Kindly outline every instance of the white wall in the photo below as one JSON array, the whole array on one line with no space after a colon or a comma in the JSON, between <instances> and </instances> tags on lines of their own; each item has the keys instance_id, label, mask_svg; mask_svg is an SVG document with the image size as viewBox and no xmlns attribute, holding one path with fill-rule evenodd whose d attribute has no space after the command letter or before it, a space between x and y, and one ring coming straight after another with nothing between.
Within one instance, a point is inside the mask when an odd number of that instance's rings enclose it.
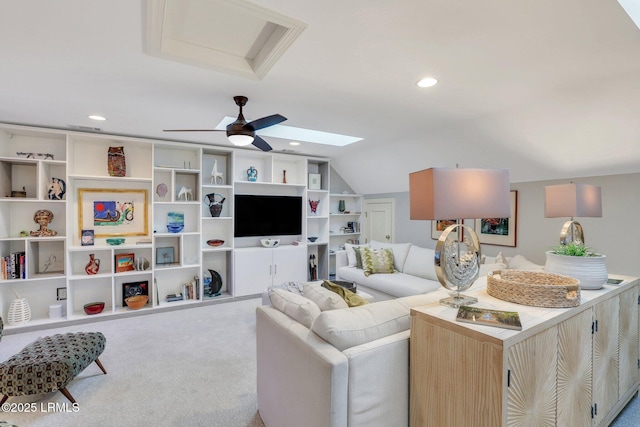
<instances>
[{"instance_id":1,"label":"white wall","mask_svg":"<svg viewBox=\"0 0 640 427\"><path fill-rule=\"evenodd\" d=\"M571 181L601 186L602 190L603 218L575 218L583 225L586 244L598 252L606 255L608 272L613 273L640 276L640 228L637 224L640 210L640 173L572 179ZM521 254L532 261L542 265L546 261L544 252L559 243L560 230L567 219L561 218L544 218L544 186L549 185L568 183L568 179L519 183L512 183L511 188L518 191L517 247L513 248L489 245L483 245L481 253L494 256L501 250L506 256ZM396 242L409 242L425 247L434 248L436 241L430 238L430 221L409 220L409 192L365 195L365 199L378 198L396 198Z\"/></svg>"}]
</instances>

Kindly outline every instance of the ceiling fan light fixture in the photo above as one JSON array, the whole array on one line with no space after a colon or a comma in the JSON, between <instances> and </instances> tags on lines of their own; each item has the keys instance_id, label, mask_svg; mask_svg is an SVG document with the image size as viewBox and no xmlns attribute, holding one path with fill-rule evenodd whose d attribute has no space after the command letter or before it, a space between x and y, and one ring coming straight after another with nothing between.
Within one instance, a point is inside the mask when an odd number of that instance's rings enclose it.
<instances>
[{"instance_id":1,"label":"ceiling fan light fixture","mask_svg":"<svg viewBox=\"0 0 640 427\"><path fill-rule=\"evenodd\" d=\"M252 144L254 140L254 136L240 134L237 134L233 135L228 135L228 140L233 144L237 146L244 146Z\"/></svg>"}]
</instances>

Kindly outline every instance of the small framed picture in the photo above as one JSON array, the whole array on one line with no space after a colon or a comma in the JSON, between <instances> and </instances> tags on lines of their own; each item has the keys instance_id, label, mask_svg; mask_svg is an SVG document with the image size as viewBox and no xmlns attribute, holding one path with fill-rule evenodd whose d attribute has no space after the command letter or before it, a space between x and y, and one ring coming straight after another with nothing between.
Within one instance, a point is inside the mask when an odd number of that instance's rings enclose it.
<instances>
[{"instance_id":1,"label":"small framed picture","mask_svg":"<svg viewBox=\"0 0 640 427\"><path fill-rule=\"evenodd\" d=\"M59 301L66 300L67 298L67 288L65 287L59 287L61 288L57 288L57 300Z\"/></svg>"},{"instance_id":2,"label":"small framed picture","mask_svg":"<svg viewBox=\"0 0 640 427\"><path fill-rule=\"evenodd\" d=\"M84 246L90 246L94 245L94 230L82 230L81 235L81 245Z\"/></svg>"},{"instance_id":3,"label":"small framed picture","mask_svg":"<svg viewBox=\"0 0 640 427\"><path fill-rule=\"evenodd\" d=\"M449 226L456 224L457 220L455 219L450 219L448 220L432 220L431 223L432 228L431 232L431 236L433 240L438 240L443 231Z\"/></svg>"},{"instance_id":4,"label":"small framed picture","mask_svg":"<svg viewBox=\"0 0 640 427\"><path fill-rule=\"evenodd\" d=\"M162 265L166 264L170 264L174 263L174 247L158 247L156 250L156 264Z\"/></svg>"},{"instance_id":5,"label":"small framed picture","mask_svg":"<svg viewBox=\"0 0 640 427\"><path fill-rule=\"evenodd\" d=\"M115 273L130 271L136 269L134 264L135 260L135 253L127 253L123 254L115 254Z\"/></svg>"},{"instance_id":6,"label":"small framed picture","mask_svg":"<svg viewBox=\"0 0 640 427\"><path fill-rule=\"evenodd\" d=\"M321 174L310 173L308 177L308 189L313 190L320 190L321 188Z\"/></svg>"},{"instance_id":7,"label":"small framed picture","mask_svg":"<svg viewBox=\"0 0 640 427\"><path fill-rule=\"evenodd\" d=\"M122 306L125 307L127 306L125 301L128 297L140 295L149 295L148 281L141 281L137 282L123 283L122 286Z\"/></svg>"}]
</instances>

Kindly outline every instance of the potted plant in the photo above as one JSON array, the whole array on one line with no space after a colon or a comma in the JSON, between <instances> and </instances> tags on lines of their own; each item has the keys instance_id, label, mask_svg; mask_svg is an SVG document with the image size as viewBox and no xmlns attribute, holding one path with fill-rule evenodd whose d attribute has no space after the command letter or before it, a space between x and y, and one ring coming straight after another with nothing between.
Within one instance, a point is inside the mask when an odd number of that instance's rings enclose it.
<instances>
[{"instance_id":1,"label":"potted plant","mask_svg":"<svg viewBox=\"0 0 640 427\"><path fill-rule=\"evenodd\" d=\"M554 247L553 250L546 252L545 272L566 275L580 280L580 285L581 289L601 289L608 279L608 275L605 262L607 260L605 255L595 253L591 248L584 245L584 243L577 243L573 242L568 244Z\"/></svg>"}]
</instances>

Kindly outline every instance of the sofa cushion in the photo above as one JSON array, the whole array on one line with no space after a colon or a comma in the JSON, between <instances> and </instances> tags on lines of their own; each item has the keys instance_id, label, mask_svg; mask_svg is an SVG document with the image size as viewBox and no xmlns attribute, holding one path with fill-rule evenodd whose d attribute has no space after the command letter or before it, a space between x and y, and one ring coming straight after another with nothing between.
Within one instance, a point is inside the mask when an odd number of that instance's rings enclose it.
<instances>
[{"instance_id":1,"label":"sofa cushion","mask_svg":"<svg viewBox=\"0 0 640 427\"><path fill-rule=\"evenodd\" d=\"M409 250L412 245L411 243L389 243L372 240L370 243L369 247L373 249L391 249L394 259L394 266L397 271L403 272L404 266Z\"/></svg>"},{"instance_id":2,"label":"sofa cushion","mask_svg":"<svg viewBox=\"0 0 640 427\"><path fill-rule=\"evenodd\" d=\"M346 308L350 307L340 295L317 284L312 284L306 283L304 286L303 296L309 299L317 304L321 311Z\"/></svg>"},{"instance_id":3,"label":"sofa cushion","mask_svg":"<svg viewBox=\"0 0 640 427\"><path fill-rule=\"evenodd\" d=\"M536 264L530 261L521 255L516 255L510 259L508 263L508 269L531 270L544 270L544 266Z\"/></svg>"},{"instance_id":4,"label":"sofa cushion","mask_svg":"<svg viewBox=\"0 0 640 427\"><path fill-rule=\"evenodd\" d=\"M440 293L419 295L378 302L348 309L325 311L318 315L312 325L311 330L341 351L409 329L410 323L410 308L437 301L444 296Z\"/></svg>"},{"instance_id":5,"label":"sofa cushion","mask_svg":"<svg viewBox=\"0 0 640 427\"><path fill-rule=\"evenodd\" d=\"M363 245L358 245L346 243L345 245L345 250L347 255L348 265L350 267L355 267L362 268L361 259L358 267L358 258L360 255L359 248L364 247L369 247L368 243Z\"/></svg>"},{"instance_id":6,"label":"sofa cushion","mask_svg":"<svg viewBox=\"0 0 640 427\"><path fill-rule=\"evenodd\" d=\"M270 291L269 295L272 306L302 324L308 328L310 328L313 321L321 312L321 311L317 304L305 297L281 289L275 288Z\"/></svg>"},{"instance_id":7,"label":"sofa cushion","mask_svg":"<svg viewBox=\"0 0 640 427\"><path fill-rule=\"evenodd\" d=\"M389 249L380 249L376 250L365 247L361 249L364 274L368 276L372 274L383 273L394 273L394 263L393 252Z\"/></svg>"},{"instance_id":8,"label":"sofa cushion","mask_svg":"<svg viewBox=\"0 0 640 427\"><path fill-rule=\"evenodd\" d=\"M431 280L438 280L435 269L434 260L435 250L412 245L408 253L404 266L403 273Z\"/></svg>"}]
</instances>

